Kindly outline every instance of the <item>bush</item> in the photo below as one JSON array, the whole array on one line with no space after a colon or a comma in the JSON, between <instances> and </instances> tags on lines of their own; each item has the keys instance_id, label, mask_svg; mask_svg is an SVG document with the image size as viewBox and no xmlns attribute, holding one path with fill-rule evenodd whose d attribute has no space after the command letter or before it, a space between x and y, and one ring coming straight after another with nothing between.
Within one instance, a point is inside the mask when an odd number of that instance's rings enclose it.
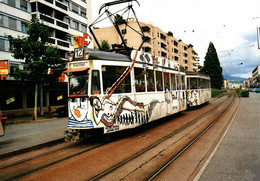
<instances>
[{"instance_id":1,"label":"bush","mask_svg":"<svg viewBox=\"0 0 260 181\"><path fill-rule=\"evenodd\" d=\"M211 92L211 96L214 97L225 92L226 92L226 90L222 90L214 89L212 87Z\"/></svg>"},{"instance_id":2,"label":"bush","mask_svg":"<svg viewBox=\"0 0 260 181\"><path fill-rule=\"evenodd\" d=\"M249 97L249 90L247 90L237 89L238 96L241 97Z\"/></svg>"}]
</instances>

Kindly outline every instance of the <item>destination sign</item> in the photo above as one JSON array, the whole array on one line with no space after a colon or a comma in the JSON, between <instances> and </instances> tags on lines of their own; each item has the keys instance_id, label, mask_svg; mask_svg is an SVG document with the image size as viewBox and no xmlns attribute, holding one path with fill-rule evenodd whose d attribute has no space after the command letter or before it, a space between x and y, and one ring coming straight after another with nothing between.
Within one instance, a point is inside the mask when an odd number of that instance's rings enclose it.
<instances>
[{"instance_id":1,"label":"destination sign","mask_svg":"<svg viewBox=\"0 0 260 181\"><path fill-rule=\"evenodd\" d=\"M75 62L69 64L69 69L75 69L84 68L88 68L89 64L89 63L85 61L83 62L77 62L73 63Z\"/></svg>"}]
</instances>

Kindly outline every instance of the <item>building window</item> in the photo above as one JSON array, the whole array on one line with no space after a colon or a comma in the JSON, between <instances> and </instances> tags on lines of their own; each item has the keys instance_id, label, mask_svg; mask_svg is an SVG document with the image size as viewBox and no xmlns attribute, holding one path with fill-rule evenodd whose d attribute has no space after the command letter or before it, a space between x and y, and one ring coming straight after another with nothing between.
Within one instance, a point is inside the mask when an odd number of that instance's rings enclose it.
<instances>
[{"instance_id":1,"label":"building window","mask_svg":"<svg viewBox=\"0 0 260 181\"><path fill-rule=\"evenodd\" d=\"M9 17L9 28L16 29L17 29L17 24L16 19L12 18Z\"/></svg>"},{"instance_id":2,"label":"building window","mask_svg":"<svg viewBox=\"0 0 260 181\"><path fill-rule=\"evenodd\" d=\"M72 4L72 12L79 14L78 13L78 6L74 4Z\"/></svg>"},{"instance_id":3,"label":"building window","mask_svg":"<svg viewBox=\"0 0 260 181\"><path fill-rule=\"evenodd\" d=\"M8 0L7 3L9 5L13 7L17 7L16 6L15 0Z\"/></svg>"},{"instance_id":4,"label":"building window","mask_svg":"<svg viewBox=\"0 0 260 181\"><path fill-rule=\"evenodd\" d=\"M87 26L86 26L82 24L81 26L81 30L83 33L87 33Z\"/></svg>"},{"instance_id":5,"label":"building window","mask_svg":"<svg viewBox=\"0 0 260 181\"><path fill-rule=\"evenodd\" d=\"M81 16L86 17L86 9L81 8Z\"/></svg>"},{"instance_id":6,"label":"building window","mask_svg":"<svg viewBox=\"0 0 260 181\"><path fill-rule=\"evenodd\" d=\"M78 30L79 30L79 23L75 21L71 21L71 28Z\"/></svg>"},{"instance_id":7,"label":"building window","mask_svg":"<svg viewBox=\"0 0 260 181\"><path fill-rule=\"evenodd\" d=\"M27 2L24 0L20 0L20 9L25 10L23 11L27 11Z\"/></svg>"},{"instance_id":8,"label":"building window","mask_svg":"<svg viewBox=\"0 0 260 181\"><path fill-rule=\"evenodd\" d=\"M26 23L25 22L21 22L21 30L22 32L26 32L27 30Z\"/></svg>"},{"instance_id":9,"label":"building window","mask_svg":"<svg viewBox=\"0 0 260 181\"><path fill-rule=\"evenodd\" d=\"M0 51L5 51L5 40L4 39L0 39Z\"/></svg>"},{"instance_id":10,"label":"building window","mask_svg":"<svg viewBox=\"0 0 260 181\"><path fill-rule=\"evenodd\" d=\"M2 15L0 15L0 25L4 25L4 16Z\"/></svg>"},{"instance_id":11,"label":"building window","mask_svg":"<svg viewBox=\"0 0 260 181\"><path fill-rule=\"evenodd\" d=\"M65 17L64 20L64 22L70 24L70 19L67 17Z\"/></svg>"}]
</instances>

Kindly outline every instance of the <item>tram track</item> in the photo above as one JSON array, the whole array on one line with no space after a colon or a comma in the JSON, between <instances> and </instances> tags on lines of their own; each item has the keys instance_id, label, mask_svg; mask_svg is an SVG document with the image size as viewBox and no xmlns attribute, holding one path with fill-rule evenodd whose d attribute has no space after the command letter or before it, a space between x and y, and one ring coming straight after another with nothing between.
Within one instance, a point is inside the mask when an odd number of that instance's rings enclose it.
<instances>
[{"instance_id":1,"label":"tram track","mask_svg":"<svg viewBox=\"0 0 260 181\"><path fill-rule=\"evenodd\" d=\"M216 111L220 106L225 104L229 99L231 95L228 95L226 100L220 104L219 104L212 109L204 113L191 121L180 128L176 130L162 138L145 148L127 158L123 160L117 164L99 174L91 178L90 180L97 180L101 179L107 175L111 174L112 173L121 167L133 160L137 158L154 148L160 144L164 142L178 133L179 133L198 121L199 120L207 116L214 111ZM151 180L155 177L162 171L177 158L187 149L202 135L221 117L221 115L225 113L227 109L225 109L218 117L218 118L214 120L206 130L204 130L190 142L182 149L172 158L164 164L164 165L151 175L144 179L147 180ZM234 100L234 97L232 101L232 103L227 107L230 107ZM126 177L119 179L126 179L127 175ZM217 99L213 100L216 101Z\"/></svg>"},{"instance_id":2,"label":"tram track","mask_svg":"<svg viewBox=\"0 0 260 181\"><path fill-rule=\"evenodd\" d=\"M65 146L61 148L44 153L39 154L32 157L16 161L16 162L5 164L1 162L0 169L1 173L6 173L1 176L1 180L13 180L41 170L49 167L56 164L80 155L97 149L107 144L107 143L88 145L84 145L77 143L76 144L72 144L68 146ZM201 115L197 117L182 127L169 134L161 139L135 154L122 161L99 174L91 178L90 180L95 180L99 179L121 167L125 164L152 149L169 138L185 129L200 119L206 116L215 110L224 103L220 102L215 106L211 109L205 112ZM56 155L58 155L70 152L70 155L63 156L62 158ZM229 100L228 96L224 101L225 102ZM13 172L14 168L16 170L15 175ZM49 157L46 162L46 157Z\"/></svg>"},{"instance_id":3,"label":"tram track","mask_svg":"<svg viewBox=\"0 0 260 181\"><path fill-rule=\"evenodd\" d=\"M13 180L35 172L61 162L87 152L98 148L108 143L96 144L89 144L85 145L85 142L76 142L78 143L73 143L56 149L31 156L30 157L30 152L25 154L25 158L17 159L19 160L9 162L8 160L2 160L0 166L0 171L5 174L0 175L0 180ZM14 173L13 170L17 170Z\"/></svg>"},{"instance_id":4,"label":"tram track","mask_svg":"<svg viewBox=\"0 0 260 181\"><path fill-rule=\"evenodd\" d=\"M196 136L187 144L182 148L180 149L178 153L174 155L168 160L159 168L154 172L146 178L143 180L148 181L150 181L157 177L160 173L161 173L170 165L178 158L187 150L207 131L224 115L230 108L234 103L235 97L234 99L234 95L231 103L228 104L227 108L226 108L221 112L219 116L218 116L204 129Z\"/></svg>"}]
</instances>

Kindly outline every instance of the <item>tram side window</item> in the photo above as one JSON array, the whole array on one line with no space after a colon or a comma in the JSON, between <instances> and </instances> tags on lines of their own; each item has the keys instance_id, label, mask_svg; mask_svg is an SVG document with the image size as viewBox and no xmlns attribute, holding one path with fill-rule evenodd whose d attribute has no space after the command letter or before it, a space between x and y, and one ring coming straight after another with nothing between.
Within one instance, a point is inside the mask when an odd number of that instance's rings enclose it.
<instances>
[{"instance_id":1,"label":"tram side window","mask_svg":"<svg viewBox=\"0 0 260 181\"><path fill-rule=\"evenodd\" d=\"M197 78L190 78L190 89L197 89L198 88L197 83Z\"/></svg>"},{"instance_id":2,"label":"tram side window","mask_svg":"<svg viewBox=\"0 0 260 181\"><path fill-rule=\"evenodd\" d=\"M177 82L177 90L181 90L181 84L180 75L178 75L176 76Z\"/></svg>"},{"instance_id":3,"label":"tram side window","mask_svg":"<svg viewBox=\"0 0 260 181\"><path fill-rule=\"evenodd\" d=\"M202 85L201 83L201 88L209 88L209 80L205 79L201 79Z\"/></svg>"},{"instance_id":4,"label":"tram side window","mask_svg":"<svg viewBox=\"0 0 260 181\"><path fill-rule=\"evenodd\" d=\"M145 90L145 81L143 71L143 69L139 68L134 68L135 80L136 93L137 92L144 92Z\"/></svg>"},{"instance_id":5,"label":"tram side window","mask_svg":"<svg viewBox=\"0 0 260 181\"><path fill-rule=\"evenodd\" d=\"M170 90L170 86L169 73L165 72L164 73L164 82L165 90Z\"/></svg>"},{"instance_id":6,"label":"tram side window","mask_svg":"<svg viewBox=\"0 0 260 181\"><path fill-rule=\"evenodd\" d=\"M170 89L172 90L176 90L176 75L174 74L170 74L171 78L171 85Z\"/></svg>"},{"instance_id":7,"label":"tram side window","mask_svg":"<svg viewBox=\"0 0 260 181\"><path fill-rule=\"evenodd\" d=\"M186 89L185 82L185 76L183 75L181 75L181 82L182 90L185 90Z\"/></svg>"},{"instance_id":8,"label":"tram side window","mask_svg":"<svg viewBox=\"0 0 260 181\"><path fill-rule=\"evenodd\" d=\"M157 91L162 91L163 89L162 73L161 71L160 71L156 71L156 81Z\"/></svg>"},{"instance_id":9,"label":"tram side window","mask_svg":"<svg viewBox=\"0 0 260 181\"><path fill-rule=\"evenodd\" d=\"M211 88L210 80L207 80L207 88Z\"/></svg>"},{"instance_id":10,"label":"tram side window","mask_svg":"<svg viewBox=\"0 0 260 181\"><path fill-rule=\"evenodd\" d=\"M123 73L127 67L117 66L102 66L103 87L103 90L105 94L107 90L112 87L112 86L119 78ZM114 92L115 93L127 93L131 92L131 85L130 78L130 74L128 74L125 78L116 88Z\"/></svg>"},{"instance_id":11,"label":"tram side window","mask_svg":"<svg viewBox=\"0 0 260 181\"><path fill-rule=\"evenodd\" d=\"M92 79L91 90L91 94L100 94L100 75L98 70L93 70L92 73Z\"/></svg>"},{"instance_id":12,"label":"tram side window","mask_svg":"<svg viewBox=\"0 0 260 181\"><path fill-rule=\"evenodd\" d=\"M155 86L154 75L154 71L153 70L149 70L148 68L147 73L147 90L150 91L155 91Z\"/></svg>"}]
</instances>

